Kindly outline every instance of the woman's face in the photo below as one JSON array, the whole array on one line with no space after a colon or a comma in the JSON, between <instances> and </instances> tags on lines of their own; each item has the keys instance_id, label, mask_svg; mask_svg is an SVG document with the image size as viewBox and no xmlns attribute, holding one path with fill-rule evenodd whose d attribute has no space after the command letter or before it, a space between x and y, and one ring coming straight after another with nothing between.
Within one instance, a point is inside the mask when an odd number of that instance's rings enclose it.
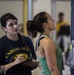
<instances>
[{"instance_id":1,"label":"woman's face","mask_svg":"<svg viewBox=\"0 0 74 75\"><path fill-rule=\"evenodd\" d=\"M46 15L48 19L47 18L47 22L49 30L55 30L54 19L53 21L52 17L48 14Z\"/></svg>"},{"instance_id":2,"label":"woman's face","mask_svg":"<svg viewBox=\"0 0 74 75\"><path fill-rule=\"evenodd\" d=\"M3 28L4 31L9 34L17 34L19 30L18 31L18 27L17 20L9 19L6 23L6 27Z\"/></svg>"}]
</instances>

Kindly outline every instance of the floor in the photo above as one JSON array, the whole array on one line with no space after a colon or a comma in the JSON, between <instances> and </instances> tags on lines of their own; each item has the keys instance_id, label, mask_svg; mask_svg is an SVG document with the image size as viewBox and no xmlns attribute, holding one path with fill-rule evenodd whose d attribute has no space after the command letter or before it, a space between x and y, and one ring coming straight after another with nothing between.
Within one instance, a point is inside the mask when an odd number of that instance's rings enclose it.
<instances>
[{"instance_id":1,"label":"floor","mask_svg":"<svg viewBox=\"0 0 74 75\"><path fill-rule=\"evenodd\" d=\"M64 68L65 66L65 70L63 70L63 75L70 75L70 68L69 67L65 65Z\"/></svg>"}]
</instances>

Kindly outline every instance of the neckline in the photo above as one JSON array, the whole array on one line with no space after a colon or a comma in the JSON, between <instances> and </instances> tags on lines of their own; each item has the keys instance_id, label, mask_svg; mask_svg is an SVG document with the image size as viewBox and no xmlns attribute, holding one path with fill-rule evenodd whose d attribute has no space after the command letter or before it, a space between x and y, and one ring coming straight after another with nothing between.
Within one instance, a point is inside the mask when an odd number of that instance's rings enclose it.
<instances>
[{"instance_id":1,"label":"neckline","mask_svg":"<svg viewBox=\"0 0 74 75\"><path fill-rule=\"evenodd\" d=\"M5 37L9 40L13 42L17 42L21 39L15 40L13 40L9 39L5 34Z\"/></svg>"}]
</instances>

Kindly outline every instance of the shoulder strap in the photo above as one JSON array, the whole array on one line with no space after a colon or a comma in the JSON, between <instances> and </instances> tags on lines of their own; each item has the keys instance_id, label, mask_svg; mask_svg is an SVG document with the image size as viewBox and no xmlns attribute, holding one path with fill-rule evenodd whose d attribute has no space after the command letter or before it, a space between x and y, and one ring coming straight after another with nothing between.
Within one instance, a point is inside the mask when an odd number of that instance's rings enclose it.
<instances>
[{"instance_id":1,"label":"shoulder strap","mask_svg":"<svg viewBox=\"0 0 74 75\"><path fill-rule=\"evenodd\" d=\"M37 50L40 44L40 40L47 37L46 35L41 35L43 36L40 36L36 42L35 51Z\"/></svg>"}]
</instances>

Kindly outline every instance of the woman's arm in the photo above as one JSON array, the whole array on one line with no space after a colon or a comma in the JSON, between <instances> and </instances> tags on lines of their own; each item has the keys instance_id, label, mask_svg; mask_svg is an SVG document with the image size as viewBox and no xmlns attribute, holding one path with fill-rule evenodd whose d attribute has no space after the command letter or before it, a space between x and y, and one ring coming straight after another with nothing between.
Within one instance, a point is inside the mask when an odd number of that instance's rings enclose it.
<instances>
[{"instance_id":1,"label":"woman's arm","mask_svg":"<svg viewBox=\"0 0 74 75\"><path fill-rule=\"evenodd\" d=\"M43 48L46 59L48 67L51 72L51 75L60 75L60 73L57 66L56 51L56 47L53 41L49 39L44 39L44 41L40 43L42 43L42 48Z\"/></svg>"},{"instance_id":2,"label":"woman's arm","mask_svg":"<svg viewBox=\"0 0 74 75\"><path fill-rule=\"evenodd\" d=\"M0 74L4 72L5 71L6 71L15 65L16 65L23 62L24 60L25 62L23 55L22 54L18 56L15 61L14 61L10 63L5 65L1 65L0 68Z\"/></svg>"},{"instance_id":3,"label":"woman's arm","mask_svg":"<svg viewBox=\"0 0 74 75\"><path fill-rule=\"evenodd\" d=\"M30 61L26 62L25 61L23 65L25 65L29 66L31 70L32 70L38 67L39 62L37 60L33 59Z\"/></svg>"},{"instance_id":4,"label":"woman's arm","mask_svg":"<svg viewBox=\"0 0 74 75\"><path fill-rule=\"evenodd\" d=\"M4 72L5 71L6 71L10 68L15 65L15 62L13 62L5 65L1 65L0 68L0 74Z\"/></svg>"}]
</instances>

